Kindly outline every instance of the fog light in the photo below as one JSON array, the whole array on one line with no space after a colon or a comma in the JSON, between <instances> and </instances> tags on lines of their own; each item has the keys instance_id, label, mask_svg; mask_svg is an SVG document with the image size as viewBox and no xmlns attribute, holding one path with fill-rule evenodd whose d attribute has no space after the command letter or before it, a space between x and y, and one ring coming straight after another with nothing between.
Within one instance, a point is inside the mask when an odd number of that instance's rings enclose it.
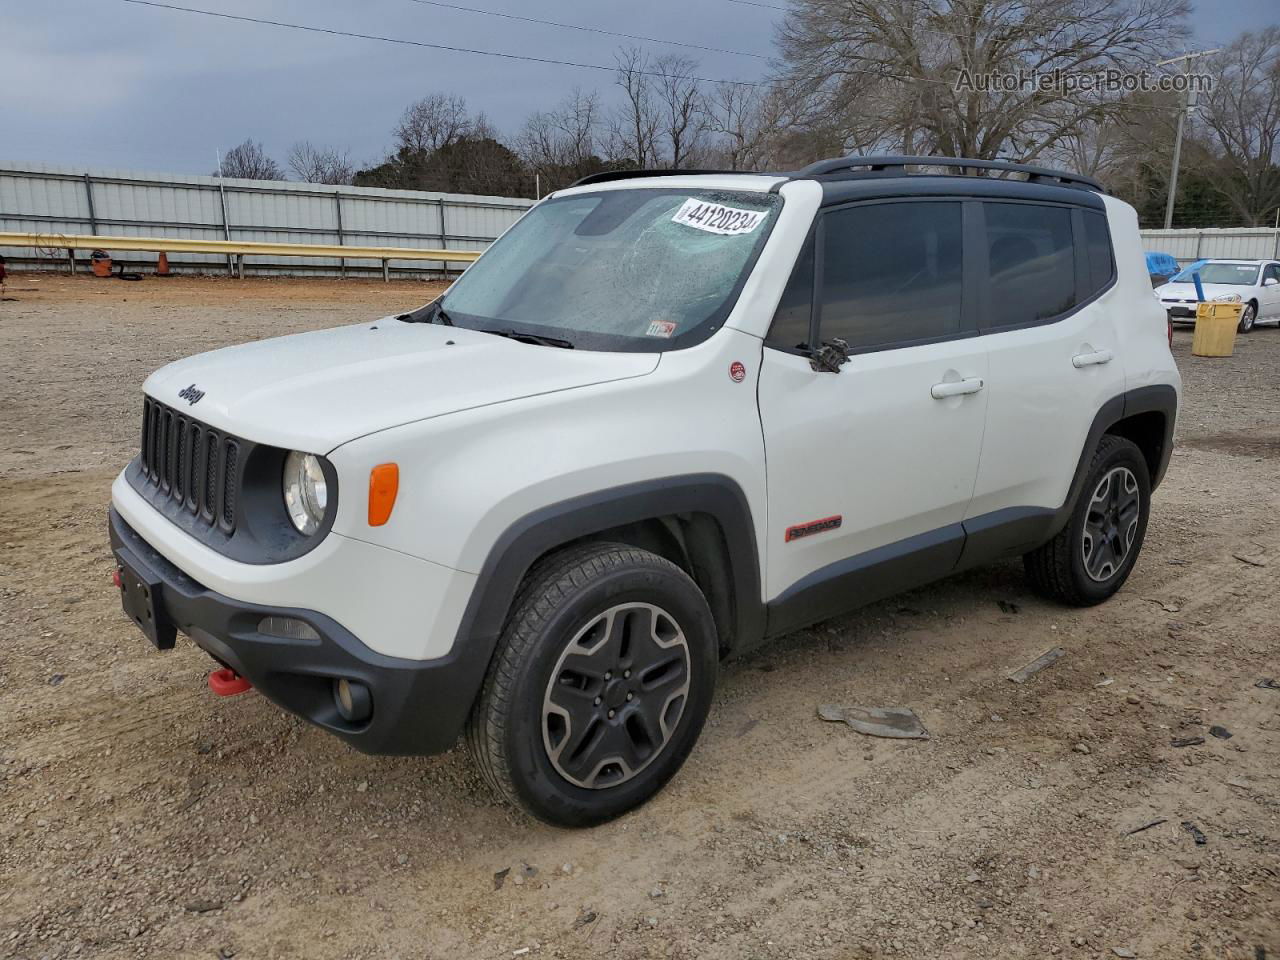
<instances>
[{"instance_id":1,"label":"fog light","mask_svg":"<svg viewBox=\"0 0 1280 960\"><path fill-rule=\"evenodd\" d=\"M261 619L258 625L258 633L288 639L319 641L320 637L317 631L305 622L291 617L273 616L268 616Z\"/></svg>"},{"instance_id":2,"label":"fog light","mask_svg":"<svg viewBox=\"0 0 1280 960\"><path fill-rule=\"evenodd\" d=\"M364 684L339 677L333 684L333 695L339 713L344 720L351 723L364 721L370 716L372 708L370 691Z\"/></svg>"}]
</instances>

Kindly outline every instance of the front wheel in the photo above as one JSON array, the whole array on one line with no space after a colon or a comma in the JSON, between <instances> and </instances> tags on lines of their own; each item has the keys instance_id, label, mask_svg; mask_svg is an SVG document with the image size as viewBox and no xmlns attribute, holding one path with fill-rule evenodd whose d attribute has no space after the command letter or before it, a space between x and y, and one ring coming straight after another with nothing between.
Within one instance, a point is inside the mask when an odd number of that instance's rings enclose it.
<instances>
[{"instance_id":1,"label":"front wheel","mask_svg":"<svg viewBox=\"0 0 1280 960\"><path fill-rule=\"evenodd\" d=\"M1127 579L1141 550L1150 511L1150 479L1146 461L1138 447L1128 439L1108 434L1098 444L1080 495L1066 526L1049 542L1023 556L1024 566L1030 585L1041 595L1075 606L1091 606L1111 597Z\"/></svg>"},{"instance_id":2,"label":"front wheel","mask_svg":"<svg viewBox=\"0 0 1280 960\"><path fill-rule=\"evenodd\" d=\"M1257 306L1250 301L1244 304L1238 326L1238 333L1246 333L1250 332L1254 325L1256 319L1257 311Z\"/></svg>"},{"instance_id":3,"label":"front wheel","mask_svg":"<svg viewBox=\"0 0 1280 960\"><path fill-rule=\"evenodd\" d=\"M698 738L711 704L718 662L717 633L706 601L694 582L680 568L655 554L621 544L591 544L561 551L538 564L521 585L465 737L470 755L497 794L546 822L563 826L589 826L612 819L649 799L678 771Z\"/></svg>"}]
</instances>

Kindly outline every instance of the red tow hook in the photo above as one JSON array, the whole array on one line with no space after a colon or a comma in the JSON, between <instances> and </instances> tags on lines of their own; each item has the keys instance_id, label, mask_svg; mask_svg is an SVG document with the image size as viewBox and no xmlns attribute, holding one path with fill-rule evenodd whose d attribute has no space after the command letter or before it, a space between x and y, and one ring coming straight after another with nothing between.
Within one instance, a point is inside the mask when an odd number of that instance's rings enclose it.
<instances>
[{"instance_id":1,"label":"red tow hook","mask_svg":"<svg viewBox=\"0 0 1280 960\"><path fill-rule=\"evenodd\" d=\"M211 672L208 676L208 685L212 692L218 696L229 697L247 692L252 689L250 682L230 668L224 668Z\"/></svg>"}]
</instances>

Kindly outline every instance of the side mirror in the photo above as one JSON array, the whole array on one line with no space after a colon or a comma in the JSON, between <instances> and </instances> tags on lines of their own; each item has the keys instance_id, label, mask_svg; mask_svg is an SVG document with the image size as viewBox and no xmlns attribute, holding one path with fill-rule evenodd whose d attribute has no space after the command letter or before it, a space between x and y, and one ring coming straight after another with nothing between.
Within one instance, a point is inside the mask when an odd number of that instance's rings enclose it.
<instances>
[{"instance_id":1,"label":"side mirror","mask_svg":"<svg viewBox=\"0 0 1280 960\"><path fill-rule=\"evenodd\" d=\"M849 348L847 342L837 337L823 342L818 348L811 350L809 356L811 368L816 372L838 373L841 366L849 361Z\"/></svg>"},{"instance_id":2,"label":"side mirror","mask_svg":"<svg viewBox=\"0 0 1280 960\"><path fill-rule=\"evenodd\" d=\"M1273 277L1269 277L1264 279L1263 284L1265 286L1272 286L1280 283L1280 279Z\"/></svg>"}]
</instances>

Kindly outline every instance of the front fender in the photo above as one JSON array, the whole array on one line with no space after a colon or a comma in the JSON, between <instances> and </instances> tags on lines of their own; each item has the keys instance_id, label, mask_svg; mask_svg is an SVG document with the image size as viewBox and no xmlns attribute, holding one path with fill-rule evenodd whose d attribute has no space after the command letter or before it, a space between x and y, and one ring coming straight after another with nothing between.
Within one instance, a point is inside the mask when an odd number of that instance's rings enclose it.
<instances>
[{"instance_id":1,"label":"front fender","mask_svg":"<svg viewBox=\"0 0 1280 960\"><path fill-rule=\"evenodd\" d=\"M462 621L458 636L473 641L495 639L502 629L517 588L530 568L540 557L562 545L622 525L670 515L705 514L714 519L727 547L732 585L735 647L750 647L764 635L763 609L760 600L760 573L753 522L747 498L736 482L719 474L694 474L638 482L573 498L541 508L515 522L497 539L484 563Z\"/></svg>"}]
</instances>

